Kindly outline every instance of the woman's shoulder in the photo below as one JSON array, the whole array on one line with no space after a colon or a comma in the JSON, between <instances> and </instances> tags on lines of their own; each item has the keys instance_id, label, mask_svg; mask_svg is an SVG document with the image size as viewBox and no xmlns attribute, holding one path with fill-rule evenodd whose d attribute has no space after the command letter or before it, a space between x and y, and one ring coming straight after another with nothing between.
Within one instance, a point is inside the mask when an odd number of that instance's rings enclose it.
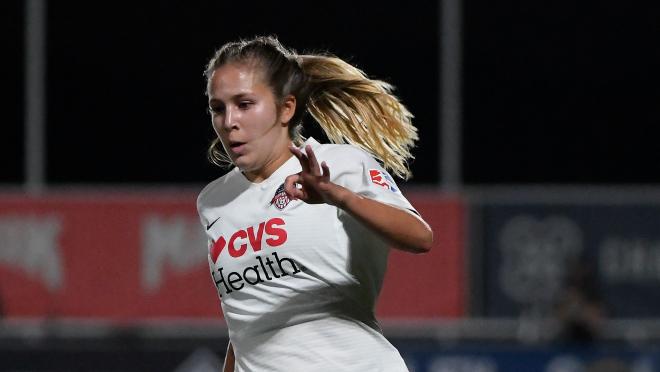
<instances>
[{"instance_id":1,"label":"woman's shoulder","mask_svg":"<svg viewBox=\"0 0 660 372\"><path fill-rule=\"evenodd\" d=\"M206 185L200 192L197 199L197 207L199 211L203 206L217 203L219 198L222 198L222 195L227 195L226 190L239 187L240 181L238 173L234 167L229 172Z\"/></svg>"},{"instance_id":2,"label":"woman's shoulder","mask_svg":"<svg viewBox=\"0 0 660 372\"><path fill-rule=\"evenodd\" d=\"M373 157L366 151L352 144L321 144L316 152L321 160L330 161L342 164L371 161L375 161Z\"/></svg>"}]
</instances>

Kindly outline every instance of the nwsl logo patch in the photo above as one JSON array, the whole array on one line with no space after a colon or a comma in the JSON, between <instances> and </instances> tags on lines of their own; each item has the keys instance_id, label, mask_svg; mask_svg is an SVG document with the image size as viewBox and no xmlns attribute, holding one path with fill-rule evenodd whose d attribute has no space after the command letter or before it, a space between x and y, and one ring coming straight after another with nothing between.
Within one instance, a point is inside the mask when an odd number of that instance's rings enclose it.
<instances>
[{"instance_id":1,"label":"nwsl logo patch","mask_svg":"<svg viewBox=\"0 0 660 372\"><path fill-rule=\"evenodd\" d=\"M290 200L288 196L286 194L284 190L284 183L280 185L276 191L274 196L271 201L271 205L273 205L280 210L282 210L289 204Z\"/></svg>"},{"instance_id":2,"label":"nwsl logo patch","mask_svg":"<svg viewBox=\"0 0 660 372\"><path fill-rule=\"evenodd\" d=\"M386 172L376 169L369 169L370 178L372 183L387 189L393 192L398 192L397 188L395 187L395 183L392 177Z\"/></svg>"}]
</instances>

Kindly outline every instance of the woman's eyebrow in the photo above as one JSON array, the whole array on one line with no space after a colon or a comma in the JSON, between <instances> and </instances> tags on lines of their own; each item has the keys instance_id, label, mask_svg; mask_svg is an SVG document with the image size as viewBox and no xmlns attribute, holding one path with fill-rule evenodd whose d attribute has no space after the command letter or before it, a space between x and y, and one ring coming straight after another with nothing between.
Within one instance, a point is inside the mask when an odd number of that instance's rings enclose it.
<instances>
[{"instance_id":1,"label":"woman's eyebrow","mask_svg":"<svg viewBox=\"0 0 660 372\"><path fill-rule=\"evenodd\" d=\"M242 92L231 96L229 100L239 100L246 97L250 95L250 93L246 92ZM210 98L209 100L209 104L220 103L221 103L224 101L218 98Z\"/></svg>"}]
</instances>

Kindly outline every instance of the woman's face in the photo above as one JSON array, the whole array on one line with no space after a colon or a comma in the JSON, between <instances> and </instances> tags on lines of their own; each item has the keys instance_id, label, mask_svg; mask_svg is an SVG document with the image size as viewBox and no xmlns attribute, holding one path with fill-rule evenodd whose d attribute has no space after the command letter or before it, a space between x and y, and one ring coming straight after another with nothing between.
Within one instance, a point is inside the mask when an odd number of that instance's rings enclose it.
<instances>
[{"instance_id":1,"label":"woman's face","mask_svg":"<svg viewBox=\"0 0 660 372\"><path fill-rule=\"evenodd\" d=\"M254 183L266 178L291 156L288 147L291 142L288 135L287 123L291 118L295 109L295 98L291 97L287 98L278 111L278 104L271 88L264 82L258 69L250 64L240 63L230 63L216 69L209 80L208 93L213 126L226 152L234 164Z\"/></svg>"}]
</instances>

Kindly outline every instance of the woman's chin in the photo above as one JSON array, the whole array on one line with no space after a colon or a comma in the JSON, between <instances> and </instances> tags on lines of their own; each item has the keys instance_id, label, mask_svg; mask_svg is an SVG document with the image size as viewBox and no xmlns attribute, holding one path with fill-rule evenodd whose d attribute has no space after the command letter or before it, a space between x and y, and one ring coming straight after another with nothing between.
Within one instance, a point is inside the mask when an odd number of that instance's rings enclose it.
<instances>
[{"instance_id":1,"label":"woman's chin","mask_svg":"<svg viewBox=\"0 0 660 372\"><path fill-rule=\"evenodd\" d=\"M251 163L244 161L246 160L241 157L238 158L233 160L233 164L242 172L250 171L253 167Z\"/></svg>"}]
</instances>

